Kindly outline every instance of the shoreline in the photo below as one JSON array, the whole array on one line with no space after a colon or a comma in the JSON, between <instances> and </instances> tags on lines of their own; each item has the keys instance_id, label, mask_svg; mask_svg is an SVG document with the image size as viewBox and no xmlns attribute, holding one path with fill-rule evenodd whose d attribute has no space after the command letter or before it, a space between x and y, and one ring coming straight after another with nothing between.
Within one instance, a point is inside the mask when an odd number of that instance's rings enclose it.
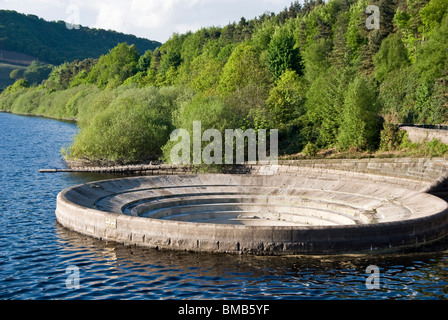
<instances>
[{"instance_id":1,"label":"shoreline","mask_svg":"<svg viewBox=\"0 0 448 320\"><path fill-rule=\"evenodd\" d=\"M0 110L0 113L6 113L20 116L35 117L43 118L48 119L54 120L68 122L77 124L77 119L75 118L61 118L50 116L43 114L23 113L19 113L13 112L9 110Z\"/></svg>"}]
</instances>

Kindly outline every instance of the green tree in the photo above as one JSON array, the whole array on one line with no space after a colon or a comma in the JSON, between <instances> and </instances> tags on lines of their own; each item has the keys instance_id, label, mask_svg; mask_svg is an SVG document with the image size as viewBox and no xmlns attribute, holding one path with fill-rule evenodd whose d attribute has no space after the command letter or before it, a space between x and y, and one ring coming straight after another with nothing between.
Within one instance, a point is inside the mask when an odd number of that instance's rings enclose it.
<instances>
[{"instance_id":1,"label":"green tree","mask_svg":"<svg viewBox=\"0 0 448 320\"><path fill-rule=\"evenodd\" d=\"M224 99L225 103L232 107L232 109L242 120L253 114L252 110L265 108L266 100L268 97L272 82L271 76L261 55L259 50L255 47L246 43L242 43L234 49L222 71L217 88L217 94Z\"/></svg>"},{"instance_id":2,"label":"green tree","mask_svg":"<svg viewBox=\"0 0 448 320\"><path fill-rule=\"evenodd\" d=\"M414 103L412 107L412 110L416 116L415 122L419 124L434 124L439 123L444 120L439 110L437 110L437 105L432 97L433 97L434 85L434 81L423 79L419 81L419 85L414 95Z\"/></svg>"},{"instance_id":3,"label":"green tree","mask_svg":"<svg viewBox=\"0 0 448 320\"><path fill-rule=\"evenodd\" d=\"M182 62L182 58L180 50L176 48L176 49L169 50L166 55L164 55L162 59L160 68L160 72L163 73L167 72L170 68L176 68L180 66Z\"/></svg>"},{"instance_id":4,"label":"green tree","mask_svg":"<svg viewBox=\"0 0 448 320\"><path fill-rule=\"evenodd\" d=\"M431 0L427 5L420 10L420 16L423 23L425 27L425 32L428 33L434 29L439 26L443 18L447 15L448 11L448 0Z\"/></svg>"},{"instance_id":5,"label":"green tree","mask_svg":"<svg viewBox=\"0 0 448 320\"><path fill-rule=\"evenodd\" d=\"M152 56L153 54L151 50L148 50L139 58L137 68L139 72L146 72L150 66L151 64Z\"/></svg>"},{"instance_id":6,"label":"green tree","mask_svg":"<svg viewBox=\"0 0 448 320\"><path fill-rule=\"evenodd\" d=\"M123 83L126 79L132 76L137 72L140 55L135 45L130 46L125 43L120 43L107 54L102 56L92 69L86 79L86 82L94 84L101 88L110 87L112 88L117 87Z\"/></svg>"},{"instance_id":7,"label":"green tree","mask_svg":"<svg viewBox=\"0 0 448 320\"><path fill-rule=\"evenodd\" d=\"M371 76L374 72L374 57L380 48L382 41L392 33L394 29L393 21L395 13L396 13L397 5L395 0L375 0L368 3L375 5L379 8L380 20L380 25L379 29L369 30L366 26L366 22L369 17L368 13L364 12L363 11L361 23L359 27L362 35L366 38L367 42L362 47L360 53L360 64L359 66L361 74ZM367 4L364 9L367 8Z\"/></svg>"},{"instance_id":8,"label":"green tree","mask_svg":"<svg viewBox=\"0 0 448 320\"><path fill-rule=\"evenodd\" d=\"M330 39L321 38L316 40L309 44L305 51L303 55L305 63L305 73L306 79L310 82L314 81L321 73L327 70L331 65L329 58L332 50L332 40Z\"/></svg>"},{"instance_id":9,"label":"green tree","mask_svg":"<svg viewBox=\"0 0 448 320\"><path fill-rule=\"evenodd\" d=\"M412 63L414 63L417 51L422 41L424 41L424 26L420 12L425 5L430 1L428 0L407 0L406 5L398 8L394 17L393 22L397 25L399 30L403 36L403 40L409 53L409 57Z\"/></svg>"},{"instance_id":10,"label":"green tree","mask_svg":"<svg viewBox=\"0 0 448 320\"><path fill-rule=\"evenodd\" d=\"M210 92L211 94L216 91L224 64L216 59L207 56L204 53L196 58L192 61L190 71L188 75L189 77L189 81L192 87L200 92Z\"/></svg>"},{"instance_id":11,"label":"green tree","mask_svg":"<svg viewBox=\"0 0 448 320\"><path fill-rule=\"evenodd\" d=\"M331 68L327 72L320 75L311 85L306 94L306 105L307 115L313 126L319 133L319 135L316 141L319 147L329 147L336 144L340 126L342 121L341 116L344 105L345 94L351 77L348 73Z\"/></svg>"},{"instance_id":12,"label":"green tree","mask_svg":"<svg viewBox=\"0 0 448 320\"><path fill-rule=\"evenodd\" d=\"M293 120L305 114L305 97L307 89L305 81L297 75L295 71L288 70L280 76L275 87L271 89L269 97L267 101L267 106L274 119L275 126L283 126Z\"/></svg>"},{"instance_id":13,"label":"green tree","mask_svg":"<svg viewBox=\"0 0 448 320\"><path fill-rule=\"evenodd\" d=\"M27 88L31 87L30 86L29 82L25 79L18 79L14 84L7 87L2 93L4 92L6 94L13 93L21 90Z\"/></svg>"},{"instance_id":14,"label":"green tree","mask_svg":"<svg viewBox=\"0 0 448 320\"><path fill-rule=\"evenodd\" d=\"M58 66L54 67L50 74L48 78L45 82L45 86L50 90L58 90L65 89L68 87L68 83L63 82L62 78L64 74L66 74L69 69L69 63L65 63Z\"/></svg>"},{"instance_id":15,"label":"green tree","mask_svg":"<svg viewBox=\"0 0 448 320\"><path fill-rule=\"evenodd\" d=\"M410 63L408 58L407 51L401 39L401 35L398 33L391 35L383 41L380 49L374 57L375 72L374 73L376 79L380 82L384 81L388 74L394 71L407 67Z\"/></svg>"},{"instance_id":16,"label":"green tree","mask_svg":"<svg viewBox=\"0 0 448 320\"><path fill-rule=\"evenodd\" d=\"M341 127L338 137L338 141L339 145L343 150L347 150L351 148L362 149L377 149L379 141L380 125L378 113L380 109L379 104L377 101L376 92L374 88L366 78L362 76L357 76L349 86L345 99L344 104Z\"/></svg>"},{"instance_id":17,"label":"green tree","mask_svg":"<svg viewBox=\"0 0 448 320\"><path fill-rule=\"evenodd\" d=\"M348 18L348 22L347 31L345 35L346 40L347 44L347 48L350 54L351 59L351 63L355 64L359 63L359 59L361 50L368 42L365 32L365 11L368 5L366 0L361 0L352 4L349 11Z\"/></svg>"},{"instance_id":18,"label":"green tree","mask_svg":"<svg viewBox=\"0 0 448 320\"><path fill-rule=\"evenodd\" d=\"M41 84L43 81L47 79L52 70L53 66L41 62L35 61L33 61L25 70L23 74L23 78L27 80L30 84Z\"/></svg>"},{"instance_id":19,"label":"green tree","mask_svg":"<svg viewBox=\"0 0 448 320\"><path fill-rule=\"evenodd\" d=\"M107 90L105 95L94 95L94 99L101 99L95 103L101 102L99 110L93 110L88 114L82 116L83 122L73 144L68 151L68 156L74 159L86 159L109 163L131 163L158 159L162 154L162 146L168 141L170 133L173 129L171 120L173 110L177 108L176 103L182 101L182 94L181 90L173 88L158 89L153 87L139 89L135 88L121 88L113 90Z\"/></svg>"},{"instance_id":20,"label":"green tree","mask_svg":"<svg viewBox=\"0 0 448 320\"><path fill-rule=\"evenodd\" d=\"M341 69L349 67L351 59L350 51L348 50L346 34L347 33L348 23L349 16L347 10L338 14L334 29L333 45L333 49L330 53L329 59L332 65L339 69ZM348 9L348 3L347 6Z\"/></svg>"},{"instance_id":21,"label":"green tree","mask_svg":"<svg viewBox=\"0 0 448 320\"><path fill-rule=\"evenodd\" d=\"M16 69L10 72L10 78L16 81L24 78L24 74L25 70L21 68L20 69Z\"/></svg>"},{"instance_id":22,"label":"green tree","mask_svg":"<svg viewBox=\"0 0 448 320\"><path fill-rule=\"evenodd\" d=\"M434 79L441 76L448 66L447 62L448 60L447 42L448 36L448 13L440 24L418 50L416 56L416 60L415 67L421 75L422 78L429 79Z\"/></svg>"},{"instance_id":23,"label":"green tree","mask_svg":"<svg viewBox=\"0 0 448 320\"><path fill-rule=\"evenodd\" d=\"M223 95L235 92L249 85L265 87L270 81L267 71L261 61L259 51L254 47L246 43L243 43L234 49L223 69L218 88L218 92Z\"/></svg>"},{"instance_id":24,"label":"green tree","mask_svg":"<svg viewBox=\"0 0 448 320\"><path fill-rule=\"evenodd\" d=\"M276 19L266 19L257 27L252 37L252 42L257 46L264 49L264 48L268 48L269 44L270 44L272 37L275 33L275 31L278 26Z\"/></svg>"},{"instance_id":25,"label":"green tree","mask_svg":"<svg viewBox=\"0 0 448 320\"><path fill-rule=\"evenodd\" d=\"M193 123L196 121L201 123L201 139L205 130L210 129L216 129L221 136L222 142L222 147L219 151L224 151L224 134L226 129L241 127L241 121L231 109L229 105L224 102L221 98L216 96L212 97L200 94L195 96L192 100L182 104L178 110L173 113L173 124L175 128L180 128L188 131L190 136L190 160L193 161ZM164 161L171 162L171 150L180 142L176 141L168 141L163 148L162 147ZM211 153L210 156L223 162L224 154L217 154ZM202 142L201 154L210 143L209 142ZM211 139L211 143L217 142Z\"/></svg>"},{"instance_id":26,"label":"green tree","mask_svg":"<svg viewBox=\"0 0 448 320\"><path fill-rule=\"evenodd\" d=\"M302 60L299 49L295 45L295 39L285 28L281 28L276 31L272 38L267 51L267 61L268 67L275 80L277 79L287 70L295 71L297 74L301 75L303 71Z\"/></svg>"},{"instance_id":27,"label":"green tree","mask_svg":"<svg viewBox=\"0 0 448 320\"><path fill-rule=\"evenodd\" d=\"M413 123L415 120L415 115L412 109L415 99L415 93L418 87L419 77L413 68L410 65L409 67L396 70L387 75L387 76L379 86L379 100L382 106L382 113L390 122L398 124L399 123Z\"/></svg>"}]
</instances>

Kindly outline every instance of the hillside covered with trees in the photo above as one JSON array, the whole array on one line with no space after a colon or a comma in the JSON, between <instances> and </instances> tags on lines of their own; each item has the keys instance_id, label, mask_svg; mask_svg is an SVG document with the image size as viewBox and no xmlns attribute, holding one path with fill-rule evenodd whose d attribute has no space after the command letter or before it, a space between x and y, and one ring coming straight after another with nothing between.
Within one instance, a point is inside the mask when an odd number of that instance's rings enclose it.
<instances>
[{"instance_id":1,"label":"hillside covered with trees","mask_svg":"<svg viewBox=\"0 0 448 320\"><path fill-rule=\"evenodd\" d=\"M138 49L142 53L148 50L153 50L162 44L158 42L109 30L94 29L83 27L69 29L64 21L50 22L33 15L26 15L10 10L0 10L0 50L6 50L25 54L29 55L42 62L55 65L76 60L81 60L89 58L96 58L106 53L117 45L117 43L126 42L131 44L135 44Z\"/></svg>"},{"instance_id":2,"label":"hillside covered with trees","mask_svg":"<svg viewBox=\"0 0 448 320\"><path fill-rule=\"evenodd\" d=\"M72 144L65 151L68 158L125 163L151 160L163 156L167 162L171 148L170 133L176 128L192 129L194 121L202 121L202 130L213 128L223 131L228 128L279 129L280 154L286 155L301 152L310 156L323 149L350 150L394 150L410 144L399 132L396 124L404 123L425 124L447 124L448 90L448 0L328 0L309 0L302 5L296 2L278 14L267 13L253 20L243 19L223 27L210 27L184 34L175 34L159 48L140 54L135 46L122 43L97 60L90 59L63 64L53 68L47 80L31 87L29 82L20 78L0 95L0 109L19 113L42 114L59 118L76 118L80 131ZM365 11L370 4L378 6L381 16L379 29L368 29L366 23L371 14Z\"/></svg>"}]
</instances>

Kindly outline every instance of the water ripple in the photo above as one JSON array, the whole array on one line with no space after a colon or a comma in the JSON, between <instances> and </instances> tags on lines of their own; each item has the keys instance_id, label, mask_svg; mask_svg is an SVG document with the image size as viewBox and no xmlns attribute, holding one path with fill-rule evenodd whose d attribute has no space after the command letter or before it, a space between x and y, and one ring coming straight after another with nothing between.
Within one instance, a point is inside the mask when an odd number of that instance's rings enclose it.
<instances>
[{"instance_id":1,"label":"water ripple","mask_svg":"<svg viewBox=\"0 0 448 320\"><path fill-rule=\"evenodd\" d=\"M38 174L40 168L63 167L58 150L67 143L76 132L76 125L46 119L18 116L0 113L0 175L1 179L0 198L0 299L127 299L131 300L152 299L218 299L222 300L253 299L448 299L448 240L421 252L408 252L385 256L272 257L235 256L161 251L126 246L100 241L69 231L55 222L55 200L58 192L70 186L106 177L90 175L64 173L52 175ZM366 269L370 264L380 267L380 287L376 290L369 290L366 286ZM79 270L79 288L66 286L73 266Z\"/></svg>"}]
</instances>

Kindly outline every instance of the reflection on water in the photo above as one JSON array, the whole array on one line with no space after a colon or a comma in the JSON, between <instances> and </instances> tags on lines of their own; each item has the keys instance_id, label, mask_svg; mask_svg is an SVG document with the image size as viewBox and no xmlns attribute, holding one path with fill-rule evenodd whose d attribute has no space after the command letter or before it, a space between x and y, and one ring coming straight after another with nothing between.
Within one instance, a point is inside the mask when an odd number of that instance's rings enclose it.
<instances>
[{"instance_id":1,"label":"reflection on water","mask_svg":"<svg viewBox=\"0 0 448 320\"><path fill-rule=\"evenodd\" d=\"M58 225L57 231L69 259L64 263L72 263L81 267L81 289L75 294L89 296L100 294L102 298L147 299L348 299L426 299L446 299L448 295L448 272L447 241L443 242L422 252L406 252L380 256L372 255L306 256L271 257L162 251L99 241L70 231ZM367 275L366 268L370 265L377 265L380 269L380 286L378 290L368 290L366 286ZM82 261L76 253L82 252Z\"/></svg>"},{"instance_id":2,"label":"reflection on water","mask_svg":"<svg viewBox=\"0 0 448 320\"><path fill-rule=\"evenodd\" d=\"M61 168L65 165L60 159L59 149L68 143L76 132L76 125L46 119L0 114L0 299L280 299L448 299L448 240L415 252L410 251L387 255L369 255L272 257L159 251L100 241L65 229L55 221L56 196L61 190L84 182L115 177L107 176L63 173L53 174L38 174L40 168ZM378 265L380 272L380 287L376 290L367 290L366 281L370 275L365 272L369 265ZM75 266L79 272L79 289L70 289L67 283L72 275L66 271Z\"/></svg>"}]
</instances>

